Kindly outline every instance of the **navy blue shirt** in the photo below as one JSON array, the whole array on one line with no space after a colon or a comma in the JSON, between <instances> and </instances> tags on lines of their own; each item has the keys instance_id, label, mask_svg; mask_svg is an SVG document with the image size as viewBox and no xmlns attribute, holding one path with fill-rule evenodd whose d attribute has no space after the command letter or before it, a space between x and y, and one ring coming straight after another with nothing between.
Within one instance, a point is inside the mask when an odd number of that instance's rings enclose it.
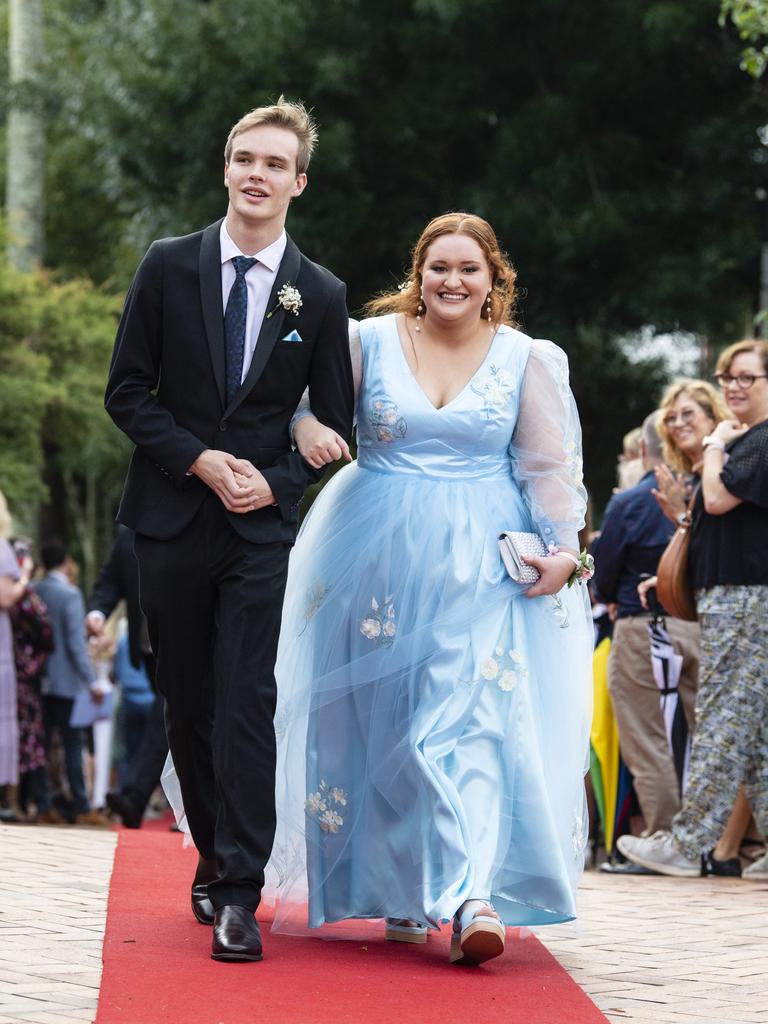
<instances>
[{"instance_id":1,"label":"navy blue shirt","mask_svg":"<svg viewBox=\"0 0 768 1024\"><path fill-rule=\"evenodd\" d=\"M637 592L637 586L645 575L655 575L659 560L676 528L661 510L651 491L655 486L655 474L651 469L636 486L613 496L606 507L600 535L593 547L596 568L592 583L594 592L602 602L618 604L618 618L647 613L642 607Z\"/></svg>"}]
</instances>

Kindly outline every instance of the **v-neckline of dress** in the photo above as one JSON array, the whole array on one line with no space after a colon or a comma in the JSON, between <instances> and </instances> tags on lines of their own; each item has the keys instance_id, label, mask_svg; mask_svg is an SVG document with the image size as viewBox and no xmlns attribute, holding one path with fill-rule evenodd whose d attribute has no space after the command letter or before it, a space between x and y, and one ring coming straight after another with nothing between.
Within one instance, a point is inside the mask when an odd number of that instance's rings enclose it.
<instances>
[{"instance_id":1,"label":"v-neckline of dress","mask_svg":"<svg viewBox=\"0 0 768 1024\"><path fill-rule=\"evenodd\" d=\"M446 410L455 403L463 396L486 365L496 345L497 340L501 333L501 324L496 329L486 352L482 360L463 386L448 402L439 407L434 404L422 387L410 366L406 357L397 320L398 314L392 313L392 322L396 341L401 360L408 375L423 399L434 412L440 413Z\"/></svg>"}]
</instances>

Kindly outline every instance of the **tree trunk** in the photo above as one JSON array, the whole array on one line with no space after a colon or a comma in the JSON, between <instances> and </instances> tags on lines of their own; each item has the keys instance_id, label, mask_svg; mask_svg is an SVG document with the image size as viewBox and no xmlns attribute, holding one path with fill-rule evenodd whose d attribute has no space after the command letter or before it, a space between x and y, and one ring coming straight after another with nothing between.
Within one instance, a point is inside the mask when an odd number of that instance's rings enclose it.
<instances>
[{"instance_id":1,"label":"tree trunk","mask_svg":"<svg viewBox=\"0 0 768 1024\"><path fill-rule=\"evenodd\" d=\"M79 479L71 470L65 469L62 473L62 481L66 499L68 523L76 536L82 562L83 573L78 585L88 594L95 580L97 571L95 543L97 500L97 481L91 469L86 469L84 477Z\"/></svg>"},{"instance_id":2,"label":"tree trunk","mask_svg":"<svg viewBox=\"0 0 768 1024\"><path fill-rule=\"evenodd\" d=\"M21 270L28 271L41 264L43 255L44 149L44 122L42 94L39 72L43 50L43 0L9 0L9 51L10 97L7 125L7 157L6 208L8 224L8 256L14 266Z\"/></svg>"}]
</instances>

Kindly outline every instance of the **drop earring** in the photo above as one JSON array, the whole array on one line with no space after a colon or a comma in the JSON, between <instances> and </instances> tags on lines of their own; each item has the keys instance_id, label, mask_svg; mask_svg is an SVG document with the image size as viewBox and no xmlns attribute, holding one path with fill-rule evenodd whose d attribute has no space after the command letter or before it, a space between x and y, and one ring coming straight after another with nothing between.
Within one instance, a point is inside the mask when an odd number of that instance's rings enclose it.
<instances>
[{"instance_id":1,"label":"drop earring","mask_svg":"<svg viewBox=\"0 0 768 1024\"><path fill-rule=\"evenodd\" d=\"M491 299L491 295L492 289L489 289L487 298L486 313L487 318L489 325L490 330L493 331L493 326L491 321L492 315Z\"/></svg>"},{"instance_id":2,"label":"drop earring","mask_svg":"<svg viewBox=\"0 0 768 1024\"><path fill-rule=\"evenodd\" d=\"M423 308L423 291L420 296L419 304L417 309L415 329L417 333L421 331L420 321Z\"/></svg>"}]
</instances>

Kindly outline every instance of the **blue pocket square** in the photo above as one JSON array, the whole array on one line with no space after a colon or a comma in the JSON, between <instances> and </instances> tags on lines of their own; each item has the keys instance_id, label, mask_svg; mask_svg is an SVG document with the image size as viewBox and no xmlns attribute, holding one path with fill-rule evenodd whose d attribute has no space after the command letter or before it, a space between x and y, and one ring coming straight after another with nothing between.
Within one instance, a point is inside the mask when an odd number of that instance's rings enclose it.
<instances>
[{"instance_id":1,"label":"blue pocket square","mask_svg":"<svg viewBox=\"0 0 768 1024\"><path fill-rule=\"evenodd\" d=\"M295 328L288 334L280 340L287 342L296 342L300 343L304 340Z\"/></svg>"}]
</instances>

